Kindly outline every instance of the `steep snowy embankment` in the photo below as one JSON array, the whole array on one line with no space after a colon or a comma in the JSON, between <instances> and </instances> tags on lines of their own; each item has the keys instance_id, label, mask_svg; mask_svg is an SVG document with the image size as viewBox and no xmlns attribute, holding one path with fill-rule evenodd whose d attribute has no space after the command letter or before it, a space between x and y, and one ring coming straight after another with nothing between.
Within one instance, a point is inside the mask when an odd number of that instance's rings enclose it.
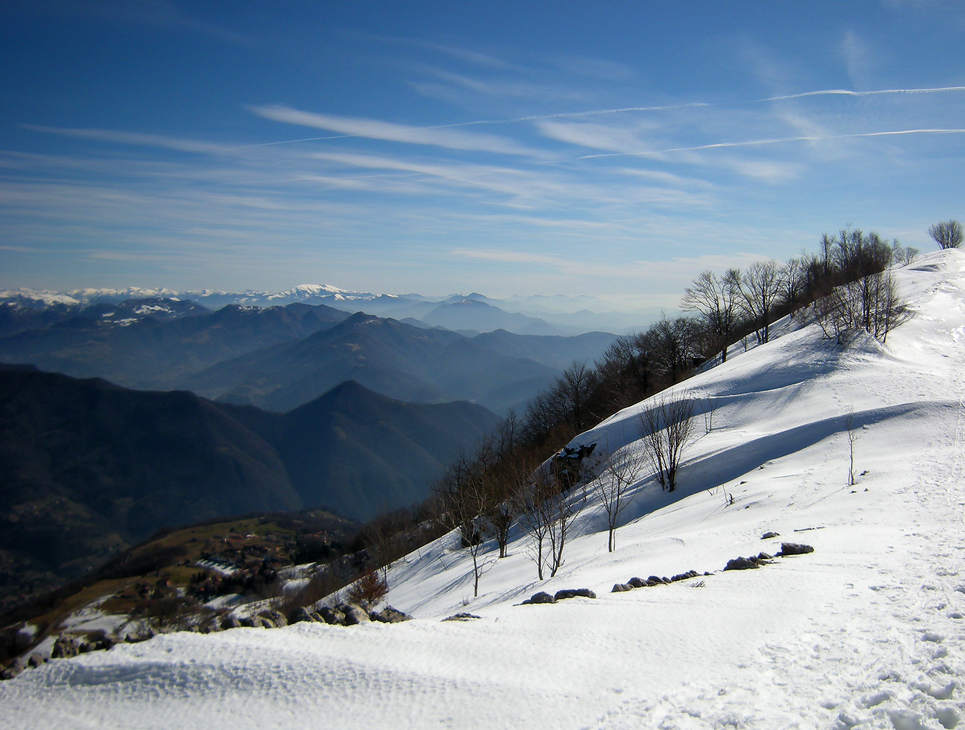
<instances>
[{"instance_id":1,"label":"steep snowy embankment","mask_svg":"<svg viewBox=\"0 0 965 730\"><path fill-rule=\"evenodd\" d=\"M210 635L177 634L42 666L0 686L0 707L9 726L168 728L340 727L762 728L952 728L965 717L965 545L963 463L965 371L965 252L947 251L926 256L895 275L917 316L890 334L886 348L866 339L844 351L823 339L818 329L786 327L785 335L684 383L679 390L713 409L712 424L701 415L673 496L644 477L617 533L617 551L610 555L598 501L590 488L556 578L539 583L526 538L518 533L505 560L488 551L478 599L472 600L471 564L450 535L392 568L389 602L420 619L404 624L344 628L305 623L279 630L241 629ZM639 455L639 407L619 413L576 441ZM781 540L812 544L814 554L784 558L755 571L719 572L730 557L776 551ZM671 575L693 569L711 576L614 595L609 588L634 576ZM515 606L535 591L590 587L600 597L533 606ZM480 615L477 621L440 623L439 619L461 610ZM857 484L848 485L852 431ZM779 532L780 539L761 541L765 531Z\"/></svg>"}]
</instances>

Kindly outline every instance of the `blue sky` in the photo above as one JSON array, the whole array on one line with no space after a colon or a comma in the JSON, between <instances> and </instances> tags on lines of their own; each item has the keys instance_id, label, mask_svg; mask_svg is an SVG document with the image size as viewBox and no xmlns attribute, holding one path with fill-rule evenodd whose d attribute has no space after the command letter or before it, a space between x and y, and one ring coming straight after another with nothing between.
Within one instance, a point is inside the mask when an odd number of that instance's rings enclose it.
<instances>
[{"instance_id":1,"label":"blue sky","mask_svg":"<svg viewBox=\"0 0 965 730\"><path fill-rule=\"evenodd\" d=\"M0 14L0 288L160 287L281 290L306 282L388 293L582 294L608 298L620 306L673 306L698 272L813 251L821 234L851 225L928 251L930 223L965 216L965 3L921 0L770 2L234 2L3 0Z\"/></svg>"}]
</instances>

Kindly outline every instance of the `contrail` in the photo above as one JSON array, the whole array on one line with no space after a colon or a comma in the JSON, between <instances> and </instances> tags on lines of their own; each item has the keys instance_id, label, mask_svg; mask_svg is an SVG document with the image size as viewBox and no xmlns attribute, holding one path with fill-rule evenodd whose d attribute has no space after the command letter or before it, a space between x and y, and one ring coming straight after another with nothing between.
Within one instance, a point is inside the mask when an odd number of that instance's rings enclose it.
<instances>
[{"instance_id":1,"label":"contrail","mask_svg":"<svg viewBox=\"0 0 965 730\"><path fill-rule=\"evenodd\" d=\"M542 115L534 115L503 120L481 120L428 127L428 129L481 125L491 125L510 124L559 118L572 118L607 115L634 112L665 111L686 108L697 108L718 106L717 104L698 102L692 102L673 105L640 107L629 107L600 110L592 110L580 112L565 112Z\"/></svg>"},{"instance_id":2,"label":"contrail","mask_svg":"<svg viewBox=\"0 0 965 730\"><path fill-rule=\"evenodd\" d=\"M769 97L745 101L727 102L692 102L671 105L628 107L578 112L565 112L543 115L534 115L503 120L482 120L427 127L428 129L480 125L509 124L559 118L575 118L637 112L667 111L688 108L708 108L739 105L748 105L810 97L825 96L850 96L857 97L883 95L965 92L965 86L916 89L893 89L866 91L854 91L841 89L821 90Z\"/></svg>"},{"instance_id":3,"label":"contrail","mask_svg":"<svg viewBox=\"0 0 965 730\"><path fill-rule=\"evenodd\" d=\"M644 156L656 154L726 148L734 148L800 142L823 141L829 141L845 139L879 137L921 134L965 134L965 129L932 129L924 128L920 129L899 130L824 136L801 136L730 142L712 143L703 145L636 152L622 152L604 153L582 156L575 159L581 160L612 157L631 156Z\"/></svg>"},{"instance_id":4,"label":"contrail","mask_svg":"<svg viewBox=\"0 0 965 730\"><path fill-rule=\"evenodd\" d=\"M866 91L836 90L822 90L770 97L756 101L758 102L776 101L818 96L852 96L857 97L883 95L940 93L947 92L965 91L965 87L961 86L945 87L918 89L895 89Z\"/></svg>"},{"instance_id":5,"label":"contrail","mask_svg":"<svg viewBox=\"0 0 965 730\"><path fill-rule=\"evenodd\" d=\"M236 151L271 146L293 144L312 141L319 141L341 139L355 137L359 137L362 135L332 135L327 136L278 141L241 146L229 148L229 151Z\"/></svg>"}]
</instances>

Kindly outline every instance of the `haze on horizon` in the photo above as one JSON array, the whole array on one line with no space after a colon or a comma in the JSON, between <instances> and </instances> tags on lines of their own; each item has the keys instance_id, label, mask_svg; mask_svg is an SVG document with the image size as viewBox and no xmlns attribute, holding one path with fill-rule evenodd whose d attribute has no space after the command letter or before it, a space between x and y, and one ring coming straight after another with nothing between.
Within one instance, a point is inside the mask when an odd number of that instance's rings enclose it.
<instances>
[{"instance_id":1,"label":"haze on horizon","mask_svg":"<svg viewBox=\"0 0 965 730\"><path fill-rule=\"evenodd\" d=\"M676 307L684 287L700 272L773 257L780 261L816 247L821 234L852 226L928 251L928 225L963 215L965 136L965 6L951 0L872 0L749 4L701 0L682 4L557 2L466 4L184 2L161 0L9 0L0 9L0 185L0 288L168 287L172 289L285 290L307 282L380 293L594 295L624 307Z\"/></svg>"}]
</instances>

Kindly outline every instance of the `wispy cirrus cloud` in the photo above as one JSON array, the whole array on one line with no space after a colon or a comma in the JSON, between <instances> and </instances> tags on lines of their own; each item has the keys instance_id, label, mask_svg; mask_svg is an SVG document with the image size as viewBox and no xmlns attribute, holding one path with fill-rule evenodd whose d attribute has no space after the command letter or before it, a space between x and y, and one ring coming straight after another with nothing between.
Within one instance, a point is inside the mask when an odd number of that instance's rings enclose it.
<instances>
[{"instance_id":1,"label":"wispy cirrus cloud","mask_svg":"<svg viewBox=\"0 0 965 730\"><path fill-rule=\"evenodd\" d=\"M849 80L857 88L867 88L872 85L872 74L877 64L876 54L872 46L853 30L847 30L841 44L841 53L844 59Z\"/></svg>"},{"instance_id":2,"label":"wispy cirrus cloud","mask_svg":"<svg viewBox=\"0 0 965 730\"><path fill-rule=\"evenodd\" d=\"M655 150L645 148L646 138L661 132L658 124L652 124L635 126L615 125L581 122L568 122L556 120L537 120L535 125L540 134L546 138L576 146L613 152L635 149L639 156L659 159L663 156Z\"/></svg>"},{"instance_id":3,"label":"wispy cirrus cloud","mask_svg":"<svg viewBox=\"0 0 965 730\"><path fill-rule=\"evenodd\" d=\"M449 58L468 63L473 66L489 69L518 72L523 70L517 65L495 54L467 47L406 37L352 31L352 34L383 42L424 49L439 53Z\"/></svg>"},{"instance_id":4,"label":"wispy cirrus cloud","mask_svg":"<svg viewBox=\"0 0 965 730\"><path fill-rule=\"evenodd\" d=\"M418 93L429 97L451 102L457 102L466 94L497 99L532 100L572 104L588 102L591 97L586 91L577 88L539 80L524 80L514 76L504 76L483 79L436 68L430 70L433 80L410 82L410 86Z\"/></svg>"},{"instance_id":5,"label":"wispy cirrus cloud","mask_svg":"<svg viewBox=\"0 0 965 730\"><path fill-rule=\"evenodd\" d=\"M434 146L456 150L488 152L535 157L546 156L544 152L520 144L509 138L486 135L447 134L445 130L457 131L465 127L535 124L538 132L547 138L557 141L632 156L660 155L665 151L680 151L688 148L665 145L665 149L651 145L646 149L636 142L644 128L639 120L636 127L616 127L602 123L595 126L567 126L564 120L572 120L680 112L696 113L737 109L812 98L848 98L930 95L960 95L965 93L965 86L901 88L857 91L845 89L824 89L763 97L743 101L715 102L692 101L673 104L630 106L475 120L427 126L404 125L376 120L347 118L298 110L282 105L251 107L255 114L275 121L326 130L335 133L330 136L280 140L252 145L247 147L287 145L313 141L356 138ZM832 140L831 133L776 136L743 142L727 141L708 143L707 150L714 146L756 146L778 142ZM661 122L650 122L650 129L654 131L677 132L680 125L678 119L666 119ZM453 75L469 85L475 83L470 79ZM792 121L786 110L779 113ZM719 113L713 117L720 121Z\"/></svg>"},{"instance_id":6,"label":"wispy cirrus cloud","mask_svg":"<svg viewBox=\"0 0 965 730\"><path fill-rule=\"evenodd\" d=\"M494 249L454 249L450 253L455 256L491 261L532 264L544 266L560 267L566 263L559 257L526 252Z\"/></svg>"},{"instance_id":7,"label":"wispy cirrus cloud","mask_svg":"<svg viewBox=\"0 0 965 730\"><path fill-rule=\"evenodd\" d=\"M531 157L542 157L543 153L524 146L512 140L493 135L469 133L446 126L413 126L375 120L344 117L303 111L280 105L251 107L251 111L263 118L283 123L326 130L347 138L355 137L390 142L439 147L454 150L480 152Z\"/></svg>"},{"instance_id":8,"label":"wispy cirrus cloud","mask_svg":"<svg viewBox=\"0 0 965 730\"><path fill-rule=\"evenodd\" d=\"M628 64L603 58L572 54L557 54L548 59L549 63L557 69L573 76L605 81L611 81L625 83L631 81L637 74L636 70Z\"/></svg>"},{"instance_id":9,"label":"wispy cirrus cloud","mask_svg":"<svg viewBox=\"0 0 965 730\"><path fill-rule=\"evenodd\" d=\"M531 252L489 248L473 249L462 248L450 250L451 256L501 264L510 264L554 271L577 280L583 277L594 277L618 281L634 280L642 283L663 281L670 282L681 291L684 284L698 272L705 270L725 270L731 268L743 268L756 261L763 260L767 257L748 253L716 254L693 257L678 257L667 260L639 260L622 262L618 264L581 257L542 254ZM680 294L675 294L666 304L675 303Z\"/></svg>"},{"instance_id":10,"label":"wispy cirrus cloud","mask_svg":"<svg viewBox=\"0 0 965 730\"><path fill-rule=\"evenodd\" d=\"M37 132L75 138L116 144L152 147L178 151L209 154L229 152L232 148L226 145L170 136L101 129L84 129L64 128L25 124L20 124L21 128Z\"/></svg>"},{"instance_id":11,"label":"wispy cirrus cloud","mask_svg":"<svg viewBox=\"0 0 965 730\"><path fill-rule=\"evenodd\" d=\"M206 21L164 0L46 0L39 2L29 0L21 4L30 6L32 10L59 17L86 16L105 22L160 28L167 28L206 36L222 41L239 45L255 45L250 37L220 25Z\"/></svg>"},{"instance_id":12,"label":"wispy cirrus cloud","mask_svg":"<svg viewBox=\"0 0 965 730\"><path fill-rule=\"evenodd\" d=\"M615 172L637 178L641 178L665 185L681 188L686 188L711 189L715 187L713 183L701 178L684 176L660 170L655 170L632 168L627 167L616 170Z\"/></svg>"},{"instance_id":13,"label":"wispy cirrus cloud","mask_svg":"<svg viewBox=\"0 0 965 730\"><path fill-rule=\"evenodd\" d=\"M354 153L314 153L312 158L350 168L373 170L384 170L414 174L423 180L434 181L442 185L437 191L452 195L458 190L481 190L503 196L517 204L530 206L540 199L546 202L576 199L587 196L596 197L588 186L565 181L545 170L530 170L516 167L440 161L428 162L398 157L392 157ZM423 192L415 187L412 192ZM493 204L499 199L492 199Z\"/></svg>"}]
</instances>

